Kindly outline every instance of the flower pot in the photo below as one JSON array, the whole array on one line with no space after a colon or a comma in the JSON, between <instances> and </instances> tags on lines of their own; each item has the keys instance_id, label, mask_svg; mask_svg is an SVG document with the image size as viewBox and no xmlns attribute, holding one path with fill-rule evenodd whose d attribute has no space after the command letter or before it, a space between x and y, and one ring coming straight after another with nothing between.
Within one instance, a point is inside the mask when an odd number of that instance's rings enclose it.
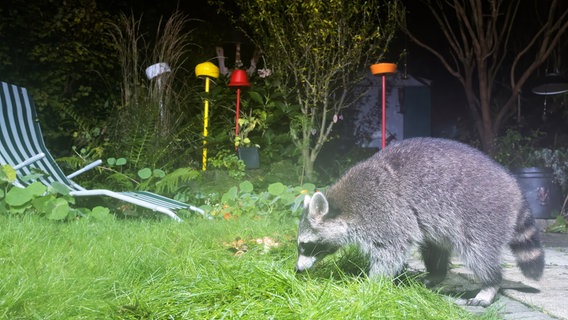
<instances>
[{"instance_id":1,"label":"flower pot","mask_svg":"<svg viewBox=\"0 0 568 320\"><path fill-rule=\"evenodd\" d=\"M554 182L552 169L548 168L530 167L532 168L521 168L514 171L513 172L523 192L535 219L553 219L558 213L562 205L561 192L560 186Z\"/></svg>"},{"instance_id":2,"label":"flower pot","mask_svg":"<svg viewBox=\"0 0 568 320\"><path fill-rule=\"evenodd\" d=\"M239 147L237 150L239 159L243 161L245 163L246 169L257 169L260 167L259 152L258 148L253 146L254 147Z\"/></svg>"}]
</instances>

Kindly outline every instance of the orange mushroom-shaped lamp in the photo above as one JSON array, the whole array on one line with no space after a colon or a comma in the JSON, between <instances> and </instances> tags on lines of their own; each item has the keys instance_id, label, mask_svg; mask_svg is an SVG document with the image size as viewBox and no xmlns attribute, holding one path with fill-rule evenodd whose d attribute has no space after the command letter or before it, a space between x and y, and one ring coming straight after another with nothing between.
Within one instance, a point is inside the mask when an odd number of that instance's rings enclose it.
<instances>
[{"instance_id":1,"label":"orange mushroom-shaped lamp","mask_svg":"<svg viewBox=\"0 0 568 320\"><path fill-rule=\"evenodd\" d=\"M228 86L230 87L234 87L237 89L236 108L236 114L235 137L237 137L239 132L239 127L238 122L239 124L240 104L240 91L242 87L250 87L251 85L249 81L248 82L248 77L246 71L240 69L236 69L232 72Z\"/></svg>"},{"instance_id":2,"label":"orange mushroom-shaped lamp","mask_svg":"<svg viewBox=\"0 0 568 320\"><path fill-rule=\"evenodd\" d=\"M210 78L219 78L219 68L211 62L205 62L198 64L195 68L195 73L197 77L205 78L205 93L209 94ZM209 111L209 101L207 96L204 102L204 117L203 140L203 147L202 166L202 170L205 171L207 166L207 143L206 139L208 135Z\"/></svg>"},{"instance_id":3,"label":"orange mushroom-shaped lamp","mask_svg":"<svg viewBox=\"0 0 568 320\"><path fill-rule=\"evenodd\" d=\"M386 75L396 73L396 64L392 63L378 63L370 66L370 69L373 75L380 75L382 78L382 109L381 132L381 149L384 149L386 146Z\"/></svg>"}]
</instances>

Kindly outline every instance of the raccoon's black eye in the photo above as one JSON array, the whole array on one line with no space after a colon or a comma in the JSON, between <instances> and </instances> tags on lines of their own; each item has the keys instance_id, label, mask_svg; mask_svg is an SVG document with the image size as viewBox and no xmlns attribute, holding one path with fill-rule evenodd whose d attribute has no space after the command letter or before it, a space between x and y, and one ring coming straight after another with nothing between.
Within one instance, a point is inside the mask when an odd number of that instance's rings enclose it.
<instances>
[{"instance_id":1,"label":"raccoon's black eye","mask_svg":"<svg viewBox=\"0 0 568 320\"><path fill-rule=\"evenodd\" d=\"M315 254L317 249L317 245L314 243L299 243L299 252L304 255L311 255Z\"/></svg>"}]
</instances>

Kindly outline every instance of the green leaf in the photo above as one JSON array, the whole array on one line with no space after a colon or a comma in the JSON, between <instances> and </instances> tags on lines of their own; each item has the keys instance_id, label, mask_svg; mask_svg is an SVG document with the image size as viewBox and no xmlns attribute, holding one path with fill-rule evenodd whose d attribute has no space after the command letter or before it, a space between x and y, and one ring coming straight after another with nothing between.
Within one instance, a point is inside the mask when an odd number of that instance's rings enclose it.
<instances>
[{"instance_id":1,"label":"green leaf","mask_svg":"<svg viewBox=\"0 0 568 320\"><path fill-rule=\"evenodd\" d=\"M237 200L237 187L233 186L225 193L223 195L221 199L221 202L224 203L231 203Z\"/></svg>"},{"instance_id":2,"label":"green leaf","mask_svg":"<svg viewBox=\"0 0 568 320\"><path fill-rule=\"evenodd\" d=\"M0 169L0 182L6 183L10 183L9 179L4 171L4 166L2 166L1 168L0 166L1 171Z\"/></svg>"},{"instance_id":3,"label":"green leaf","mask_svg":"<svg viewBox=\"0 0 568 320\"><path fill-rule=\"evenodd\" d=\"M47 212L47 203L55 199L55 196L51 195L47 195L49 196L44 196L36 198L32 200L32 205L37 211L42 212Z\"/></svg>"},{"instance_id":4,"label":"green leaf","mask_svg":"<svg viewBox=\"0 0 568 320\"><path fill-rule=\"evenodd\" d=\"M297 198L294 194L290 193L285 193L281 195L281 199L282 203L286 204L290 204L294 203L296 198Z\"/></svg>"},{"instance_id":5,"label":"green leaf","mask_svg":"<svg viewBox=\"0 0 568 320\"><path fill-rule=\"evenodd\" d=\"M48 219L53 220L62 220L66 218L69 212L69 205L67 201L61 198L56 198L51 201L47 204L47 208L49 208L49 212Z\"/></svg>"},{"instance_id":6,"label":"green leaf","mask_svg":"<svg viewBox=\"0 0 568 320\"><path fill-rule=\"evenodd\" d=\"M126 158L120 158L116 160L116 165L118 166L122 166L126 164L127 162Z\"/></svg>"},{"instance_id":7,"label":"green leaf","mask_svg":"<svg viewBox=\"0 0 568 320\"><path fill-rule=\"evenodd\" d=\"M16 170L14 170L11 166L6 164L2 166L2 170L0 170L0 181L2 181L12 183L16 180L17 175Z\"/></svg>"},{"instance_id":8,"label":"green leaf","mask_svg":"<svg viewBox=\"0 0 568 320\"><path fill-rule=\"evenodd\" d=\"M316 189L316 186L314 184L310 183L305 183L305 185L304 183L302 187L305 191L306 190L310 193L314 193Z\"/></svg>"},{"instance_id":9,"label":"green leaf","mask_svg":"<svg viewBox=\"0 0 568 320\"><path fill-rule=\"evenodd\" d=\"M51 187L55 193L63 195L68 195L70 192L69 188L64 184L60 182L56 181L52 183Z\"/></svg>"},{"instance_id":10,"label":"green leaf","mask_svg":"<svg viewBox=\"0 0 568 320\"><path fill-rule=\"evenodd\" d=\"M250 193L252 192L254 188L253 184L250 181L246 180L248 181L244 181L239 184L239 188L241 192L246 193Z\"/></svg>"},{"instance_id":11,"label":"green leaf","mask_svg":"<svg viewBox=\"0 0 568 320\"><path fill-rule=\"evenodd\" d=\"M251 99L260 104L263 104L263 100L262 95L257 92L253 91L249 91L249 95L251 98Z\"/></svg>"},{"instance_id":12,"label":"green leaf","mask_svg":"<svg viewBox=\"0 0 568 320\"><path fill-rule=\"evenodd\" d=\"M144 168L138 171L138 176L142 179L147 179L151 177L152 175L152 170L149 168Z\"/></svg>"},{"instance_id":13,"label":"green leaf","mask_svg":"<svg viewBox=\"0 0 568 320\"><path fill-rule=\"evenodd\" d=\"M33 182L32 184L28 185L25 189L29 190L32 194L34 197L40 196L46 193L47 189L47 187L41 183L39 182Z\"/></svg>"},{"instance_id":14,"label":"green leaf","mask_svg":"<svg viewBox=\"0 0 568 320\"><path fill-rule=\"evenodd\" d=\"M32 185L25 188L20 188L16 187L9 190L6 196L6 203L11 206L15 207L22 206L32 200L36 196L37 192L36 188ZM45 188L44 191L39 193L39 196L45 192ZM44 185L39 184L42 186Z\"/></svg>"},{"instance_id":15,"label":"green leaf","mask_svg":"<svg viewBox=\"0 0 568 320\"><path fill-rule=\"evenodd\" d=\"M100 206L96 206L98 207L94 207L91 212L91 216L97 220L103 220L108 219L110 215L110 211L108 208Z\"/></svg>"},{"instance_id":16,"label":"green leaf","mask_svg":"<svg viewBox=\"0 0 568 320\"><path fill-rule=\"evenodd\" d=\"M153 176L158 178L162 178L165 177L166 173L163 170L159 169L154 169L152 173Z\"/></svg>"},{"instance_id":17,"label":"green leaf","mask_svg":"<svg viewBox=\"0 0 568 320\"><path fill-rule=\"evenodd\" d=\"M36 171L32 171L30 174L26 175L21 178L24 181L29 181L27 182L33 181L45 176L47 174L45 174L41 172Z\"/></svg>"},{"instance_id":18,"label":"green leaf","mask_svg":"<svg viewBox=\"0 0 568 320\"><path fill-rule=\"evenodd\" d=\"M109 159L108 157L107 162L109 166L113 166L115 165L117 161L116 158L112 157L110 158Z\"/></svg>"},{"instance_id":19,"label":"green leaf","mask_svg":"<svg viewBox=\"0 0 568 320\"><path fill-rule=\"evenodd\" d=\"M283 184L279 182L275 183L273 183L268 186L268 191L271 195L275 196L279 196L283 194L287 189L287 187Z\"/></svg>"}]
</instances>

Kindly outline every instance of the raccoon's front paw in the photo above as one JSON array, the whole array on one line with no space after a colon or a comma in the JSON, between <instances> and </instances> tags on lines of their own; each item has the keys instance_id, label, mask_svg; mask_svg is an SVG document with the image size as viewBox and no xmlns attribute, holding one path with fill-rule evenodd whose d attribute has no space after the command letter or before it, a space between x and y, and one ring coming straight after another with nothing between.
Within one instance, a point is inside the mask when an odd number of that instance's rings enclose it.
<instances>
[{"instance_id":1,"label":"raccoon's front paw","mask_svg":"<svg viewBox=\"0 0 568 320\"><path fill-rule=\"evenodd\" d=\"M456 305L465 307L466 306L477 306L486 307L490 305L490 304L491 303L487 304L487 301L481 300L474 298L467 299L461 298L455 298L454 302L455 302Z\"/></svg>"},{"instance_id":2,"label":"raccoon's front paw","mask_svg":"<svg viewBox=\"0 0 568 320\"><path fill-rule=\"evenodd\" d=\"M471 298L466 300L466 305L471 306L478 306L487 307L493 302L482 299L475 298Z\"/></svg>"}]
</instances>

